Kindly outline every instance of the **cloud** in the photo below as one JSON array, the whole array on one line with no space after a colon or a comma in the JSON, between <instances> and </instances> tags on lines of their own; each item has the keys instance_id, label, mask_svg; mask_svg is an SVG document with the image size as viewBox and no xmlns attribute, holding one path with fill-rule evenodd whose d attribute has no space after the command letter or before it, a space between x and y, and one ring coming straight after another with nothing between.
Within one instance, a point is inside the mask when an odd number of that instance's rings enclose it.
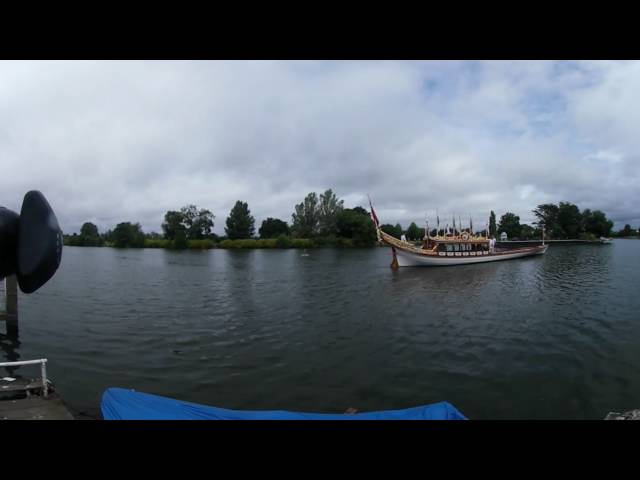
<instances>
[{"instance_id":1,"label":"cloud","mask_svg":"<svg viewBox=\"0 0 640 480\"><path fill-rule=\"evenodd\" d=\"M159 231L164 213L190 203L212 210L216 216L215 232L222 233L226 216L236 200L247 201L258 223L269 215L290 221L293 208L309 192L332 188L349 206L366 205L366 194L371 194L383 223L422 223L425 216L473 215L476 224L483 224L490 210L517 213L523 221L533 221L531 210L541 202L573 201L583 208L602 209L619 224L640 224L633 194L640 179L640 140L633 130L640 115L640 95L634 87L640 80L640 62L375 62L365 61L313 62L68 61L26 62L0 61L0 204L18 210L24 192L39 188L49 198L65 231L77 231L84 221L94 221L103 231L121 221L140 221L146 231Z\"/></svg>"}]
</instances>

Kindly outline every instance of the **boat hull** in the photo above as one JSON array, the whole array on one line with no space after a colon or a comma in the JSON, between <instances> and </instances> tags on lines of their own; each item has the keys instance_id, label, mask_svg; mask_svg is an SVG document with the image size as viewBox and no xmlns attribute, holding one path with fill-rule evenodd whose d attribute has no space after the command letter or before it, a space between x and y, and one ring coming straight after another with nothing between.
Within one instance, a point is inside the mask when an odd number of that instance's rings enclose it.
<instances>
[{"instance_id":1,"label":"boat hull","mask_svg":"<svg viewBox=\"0 0 640 480\"><path fill-rule=\"evenodd\" d=\"M420 266L450 266L490 262L520 258L524 257L544 254L549 246L544 244L544 246L521 249L511 252L504 252L490 253L486 255L466 256L451 256L421 255L396 249L397 264L401 267Z\"/></svg>"}]
</instances>

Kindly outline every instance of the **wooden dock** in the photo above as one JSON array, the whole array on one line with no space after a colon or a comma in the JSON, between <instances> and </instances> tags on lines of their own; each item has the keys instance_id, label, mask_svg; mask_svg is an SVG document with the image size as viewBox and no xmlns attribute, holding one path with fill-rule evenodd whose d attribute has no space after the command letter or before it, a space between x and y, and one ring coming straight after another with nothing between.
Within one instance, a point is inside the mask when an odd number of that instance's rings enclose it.
<instances>
[{"instance_id":1,"label":"wooden dock","mask_svg":"<svg viewBox=\"0 0 640 480\"><path fill-rule=\"evenodd\" d=\"M74 418L57 394L52 394L47 397L34 396L10 400L0 400L0 420L74 420Z\"/></svg>"},{"instance_id":2,"label":"wooden dock","mask_svg":"<svg viewBox=\"0 0 640 480\"><path fill-rule=\"evenodd\" d=\"M31 378L6 376L0 377L0 420L73 420L74 418L58 394L53 390L53 386L46 376L46 359L17 362L8 362L0 363L0 367L16 367L26 365L41 365L41 377Z\"/></svg>"}]
</instances>

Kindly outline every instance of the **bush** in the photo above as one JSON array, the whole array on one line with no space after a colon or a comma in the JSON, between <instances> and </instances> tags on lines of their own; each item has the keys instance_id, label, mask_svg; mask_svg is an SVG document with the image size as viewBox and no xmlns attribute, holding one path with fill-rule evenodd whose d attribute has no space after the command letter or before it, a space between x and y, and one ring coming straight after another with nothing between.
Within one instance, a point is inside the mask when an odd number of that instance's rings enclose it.
<instances>
[{"instance_id":1,"label":"bush","mask_svg":"<svg viewBox=\"0 0 640 480\"><path fill-rule=\"evenodd\" d=\"M186 233L182 230L178 230L175 235L175 239L171 241L171 247L169 248L178 249L185 249L189 246L188 245L186 237Z\"/></svg>"},{"instance_id":2,"label":"bush","mask_svg":"<svg viewBox=\"0 0 640 480\"><path fill-rule=\"evenodd\" d=\"M579 239L583 240L587 240L591 241L598 240L599 237L592 233L582 233L581 235L580 233Z\"/></svg>"},{"instance_id":3,"label":"bush","mask_svg":"<svg viewBox=\"0 0 640 480\"><path fill-rule=\"evenodd\" d=\"M297 238L291 240L291 248L313 248L314 246L314 242L310 239L305 239Z\"/></svg>"},{"instance_id":4,"label":"bush","mask_svg":"<svg viewBox=\"0 0 640 480\"><path fill-rule=\"evenodd\" d=\"M341 247L345 247L349 248L354 247L356 243L353 239L349 238L338 238L338 242L337 246Z\"/></svg>"},{"instance_id":5,"label":"bush","mask_svg":"<svg viewBox=\"0 0 640 480\"><path fill-rule=\"evenodd\" d=\"M281 235L276 239L244 239L230 240L228 239L221 242L218 247L228 249L274 248L312 248L315 246L313 241L309 239L291 239L285 235Z\"/></svg>"},{"instance_id":6,"label":"bush","mask_svg":"<svg viewBox=\"0 0 640 480\"><path fill-rule=\"evenodd\" d=\"M284 234L282 234L277 237L276 242L276 248L280 248L282 249L287 248L291 248L291 238Z\"/></svg>"},{"instance_id":7,"label":"bush","mask_svg":"<svg viewBox=\"0 0 640 480\"><path fill-rule=\"evenodd\" d=\"M328 235L330 236L326 236L318 237L314 238L312 242L314 246L321 247L328 247L335 246L339 244L339 238L333 235ZM302 248L308 248L307 246Z\"/></svg>"},{"instance_id":8,"label":"bush","mask_svg":"<svg viewBox=\"0 0 640 480\"><path fill-rule=\"evenodd\" d=\"M220 248L233 249L265 248L277 248L277 239L240 239L232 240L228 239L223 241L219 243Z\"/></svg>"},{"instance_id":9,"label":"bush","mask_svg":"<svg viewBox=\"0 0 640 480\"><path fill-rule=\"evenodd\" d=\"M215 244L212 240L208 239L197 239L192 240L187 240L187 245L189 249L209 249L214 248Z\"/></svg>"},{"instance_id":10,"label":"bush","mask_svg":"<svg viewBox=\"0 0 640 480\"><path fill-rule=\"evenodd\" d=\"M146 238L144 242L144 248L169 248L170 246L170 241L165 239L152 239Z\"/></svg>"}]
</instances>

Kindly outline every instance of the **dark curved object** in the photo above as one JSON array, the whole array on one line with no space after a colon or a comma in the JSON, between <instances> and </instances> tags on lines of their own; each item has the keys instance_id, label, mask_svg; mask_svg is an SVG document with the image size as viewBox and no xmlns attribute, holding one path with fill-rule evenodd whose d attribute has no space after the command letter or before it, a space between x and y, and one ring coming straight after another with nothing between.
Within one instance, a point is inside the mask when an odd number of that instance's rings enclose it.
<instances>
[{"instance_id":1,"label":"dark curved object","mask_svg":"<svg viewBox=\"0 0 640 480\"><path fill-rule=\"evenodd\" d=\"M0 206L0 280L5 277L15 273L17 266L17 243L18 235L19 215L15 212Z\"/></svg>"},{"instance_id":2,"label":"dark curved object","mask_svg":"<svg viewBox=\"0 0 640 480\"><path fill-rule=\"evenodd\" d=\"M60 265L63 242L62 233L55 215L43 194L38 191L30 191L24 197L19 221L18 242L17 279L21 290L25 293L32 293L46 283L54 274Z\"/></svg>"}]
</instances>

